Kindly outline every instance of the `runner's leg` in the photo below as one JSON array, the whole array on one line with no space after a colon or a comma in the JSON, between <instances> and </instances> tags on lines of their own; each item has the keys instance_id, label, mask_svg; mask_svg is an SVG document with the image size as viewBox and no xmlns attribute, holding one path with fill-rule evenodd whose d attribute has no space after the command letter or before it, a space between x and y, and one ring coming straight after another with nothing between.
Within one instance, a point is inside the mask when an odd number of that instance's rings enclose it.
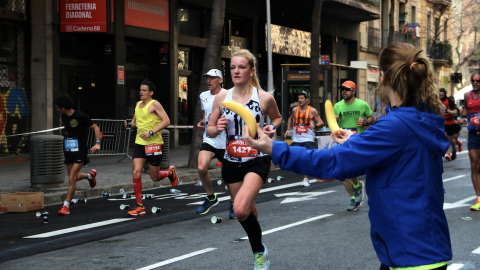
<instances>
[{"instance_id":1,"label":"runner's leg","mask_svg":"<svg viewBox=\"0 0 480 270\"><path fill-rule=\"evenodd\" d=\"M69 189L68 187L66 202L70 203L75 193L76 187L76 182L82 179L87 179L88 175L83 173L80 175L84 178L79 179L79 173L83 165L83 163L70 163L72 164L67 164L67 170L69 178Z\"/></svg>"},{"instance_id":2,"label":"runner's leg","mask_svg":"<svg viewBox=\"0 0 480 270\"><path fill-rule=\"evenodd\" d=\"M199 152L198 161L198 170L200 178L201 181L206 193L207 193L207 196L212 195L214 194L212 184L211 176L209 172L208 173L208 168L209 164L214 157L215 153L208 151L201 151Z\"/></svg>"},{"instance_id":3,"label":"runner's leg","mask_svg":"<svg viewBox=\"0 0 480 270\"><path fill-rule=\"evenodd\" d=\"M349 195L349 197L354 197L354 195L353 180L348 178L343 181L343 184Z\"/></svg>"},{"instance_id":4,"label":"runner's leg","mask_svg":"<svg viewBox=\"0 0 480 270\"><path fill-rule=\"evenodd\" d=\"M480 197L480 149L472 149L474 150L469 150L469 154L471 166L471 176L474 189L477 197Z\"/></svg>"},{"instance_id":5,"label":"runner's leg","mask_svg":"<svg viewBox=\"0 0 480 270\"><path fill-rule=\"evenodd\" d=\"M141 177L142 171L146 161L146 158L134 158L132 163L133 167L133 187L136 198L136 200L137 204L142 205L141 193L142 191L142 184Z\"/></svg>"}]
</instances>

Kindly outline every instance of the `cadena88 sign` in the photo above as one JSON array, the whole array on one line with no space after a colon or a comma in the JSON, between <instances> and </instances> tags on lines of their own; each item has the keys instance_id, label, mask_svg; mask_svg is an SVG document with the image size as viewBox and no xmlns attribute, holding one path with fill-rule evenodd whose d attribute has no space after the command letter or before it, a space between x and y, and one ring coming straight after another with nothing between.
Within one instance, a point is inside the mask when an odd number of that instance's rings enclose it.
<instances>
[{"instance_id":1,"label":"cadena88 sign","mask_svg":"<svg viewBox=\"0 0 480 270\"><path fill-rule=\"evenodd\" d=\"M108 19L109 15L107 13L110 0L59 0L60 10L61 33L71 32L72 33L87 32L108 33Z\"/></svg>"}]
</instances>

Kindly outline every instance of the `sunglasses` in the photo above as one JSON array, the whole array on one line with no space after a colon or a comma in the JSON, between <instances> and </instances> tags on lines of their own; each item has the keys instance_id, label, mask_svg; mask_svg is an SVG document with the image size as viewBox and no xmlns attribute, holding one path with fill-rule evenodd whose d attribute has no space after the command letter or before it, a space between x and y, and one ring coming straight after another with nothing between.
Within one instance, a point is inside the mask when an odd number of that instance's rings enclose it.
<instances>
[{"instance_id":1,"label":"sunglasses","mask_svg":"<svg viewBox=\"0 0 480 270\"><path fill-rule=\"evenodd\" d=\"M354 89L353 88L341 87L340 90L343 91L353 91Z\"/></svg>"},{"instance_id":2,"label":"sunglasses","mask_svg":"<svg viewBox=\"0 0 480 270\"><path fill-rule=\"evenodd\" d=\"M471 82L474 83L480 83L480 79L472 79Z\"/></svg>"}]
</instances>

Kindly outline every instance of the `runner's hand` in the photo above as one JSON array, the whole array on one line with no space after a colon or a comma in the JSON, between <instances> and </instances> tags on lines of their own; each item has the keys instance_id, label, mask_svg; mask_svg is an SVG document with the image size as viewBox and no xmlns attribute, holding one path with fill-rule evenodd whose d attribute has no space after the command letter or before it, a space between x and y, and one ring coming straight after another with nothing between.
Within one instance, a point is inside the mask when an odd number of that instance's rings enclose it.
<instances>
[{"instance_id":1,"label":"runner's hand","mask_svg":"<svg viewBox=\"0 0 480 270\"><path fill-rule=\"evenodd\" d=\"M317 182L324 183L328 183L333 181L337 179L336 178L324 179L315 178Z\"/></svg>"},{"instance_id":2,"label":"runner's hand","mask_svg":"<svg viewBox=\"0 0 480 270\"><path fill-rule=\"evenodd\" d=\"M275 134L276 133L270 125L265 126L263 128L263 132L270 138L272 138Z\"/></svg>"},{"instance_id":3,"label":"runner's hand","mask_svg":"<svg viewBox=\"0 0 480 270\"><path fill-rule=\"evenodd\" d=\"M360 127L365 125L365 119L363 117L359 117L358 121L357 122L357 126L359 126Z\"/></svg>"},{"instance_id":4,"label":"runner's hand","mask_svg":"<svg viewBox=\"0 0 480 270\"><path fill-rule=\"evenodd\" d=\"M145 131L139 136L143 139L148 139L150 136L149 131Z\"/></svg>"},{"instance_id":5,"label":"runner's hand","mask_svg":"<svg viewBox=\"0 0 480 270\"><path fill-rule=\"evenodd\" d=\"M257 122L257 133L259 138L258 140L254 140L254 139L250 137L248 126L244 125L246 126L243 128L242 134L243 138L248 145L253 148L259 151L271 156L272 152L273 141L264 133L260 127L260 126Z\"/></svg>"},{"instance_id":6,"label":"runner's hand","mask_svg":"<svg viewBox=\"0 0 480 270\"><path fill-rule=\"evenodd\" d=\"M200 130L204 130L205 128L205 122L204 121L200 121L197 125L197 128Z\"/></svg>"},{"instance_id":7,"label":"runner's hand","mask_svg":"<svg viewBox=\"0 0 480 270\"><path fill-rule=\"evenodd\" d=\"M309 129L312 130L316 129L315 128L315 125L311 124L310 126L309 124Z\"/></svg>"},{"instance_id":8,"label":"runner's hand","mask_svg":"<svg viewBox=\"0 0 480 270\"><path fill-rule=\"evenodd\" d=\"M227 118L223 115L217 120L217 124L216 131L217 129L217 134L219 134L225 130L227 126L229 121L232 121L228 118Z\"/></svg>"},{"instance_id":9,"label":"runner's hand","mask_svg":"<svg viewBox=\"0 0 480 270\"><path fill-rule=\"evenodd\" d=\"M94 153L100 150L100 144L96 144L90 149L91 153Z\"/></svg>"},{"instance_id":10,"label":"runner's hand","mask_svg":"<svg viewBox=\"0 0 480 270\"><path fill-rule=\"evenodd\" d=\"M349 130L347 130L341 129L341 135L339 138L336 134L336 133L331 135L331 136L335 143L340 144L342 144L347 140L353 135L353 132Z\"/></svg>"},{"instance_id":11,"label":"runner's hand","mask_svg":"<svg viewBox=\"0 0 480 270\"><path fill-rule=\"evenodd\" d=\"M286 129L288 130L285 132L284 138L288 137L286 136L288 135L289 137L290 133L290 130ZM288 134L287 135L287 133L288 133Z\"/></svg>"},{"instance_id":12,"label":"runner's hand","mask_svg":"<svg viewBox=\"0 0 480 270\"><path fill-rule=\"evenodd\" d=\"M459 125L463 124L463 122L467 119L463 118L460 118L460 120L458 120L458 124L461 124Z\"/></svg>"},{"instance_id":13,"label":"runner's hand","mask_svg":"<svg viewBox=\"0 0 480 270\"><path fill-rule=\"evenodd\" d=\"M125 128L129 127L128 126L128 125L127 121L124 122Z\"/></svg>"}]
</instances>

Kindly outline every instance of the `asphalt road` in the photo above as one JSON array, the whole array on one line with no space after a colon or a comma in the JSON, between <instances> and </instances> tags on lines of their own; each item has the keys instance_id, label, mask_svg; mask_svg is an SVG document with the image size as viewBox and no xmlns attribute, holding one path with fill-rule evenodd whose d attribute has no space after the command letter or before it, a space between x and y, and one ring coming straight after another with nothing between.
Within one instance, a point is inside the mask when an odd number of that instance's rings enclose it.
<instances>
[{"instance_id":1,"label":"asphalt road","mask_svg":"<svg viewBox=\"0 0 480 270\"><path fill-rule=\"evenodd\" d=\"M203 201L203 188L192 185L178 187L183 193L170 195L168 188L149 190L144 193L157 195L159 200L144 200L148 215L128 219L126 212L119 209L120 203L135 204L135 200L113 201L108 199L119 198L119 195L92 200L71 206L71 214L67 216L57 216L60 205L45 208L49 213L49 224L43 224L41 219L35 217L35 212L25 213L10 213L0 215L0 269L64 269L71 267L82 269L155 269L155 265L160 269L253 269L253 258L248 241L243 239L246 235L238 221L228 219L228 197L205 216L195 215L195 209L199 206L191 203ZM299 187L302 176L279 170L272 170L269 177L284 176L283 180L265 184L257 202L260 223L264 233L263 241L270 251L271 269L378 269L380 264L373 249L369 234L368 199L365 195L363 207L353 212L346 212L349 197L340 182L336 181L328 184L314 183L309 187ZM444 162L445 210L450 228L454 256L448 270L480 269L480 239L477 232L480 212L470 212L469 207L474 201L474 193L470 178L468 154L462 152L454 162ZM55 235L56 231L84 225L98 225L99 222L117 222L106 225ZM214 215L224 218L222 223L212 224L209 219ZM162 213L152 214L150 210L152 206L162 207ZM215 185L216 192L225 192L224 187ZM218 197L229 196L224 193Z\"/></svg>"}]
</instances>

